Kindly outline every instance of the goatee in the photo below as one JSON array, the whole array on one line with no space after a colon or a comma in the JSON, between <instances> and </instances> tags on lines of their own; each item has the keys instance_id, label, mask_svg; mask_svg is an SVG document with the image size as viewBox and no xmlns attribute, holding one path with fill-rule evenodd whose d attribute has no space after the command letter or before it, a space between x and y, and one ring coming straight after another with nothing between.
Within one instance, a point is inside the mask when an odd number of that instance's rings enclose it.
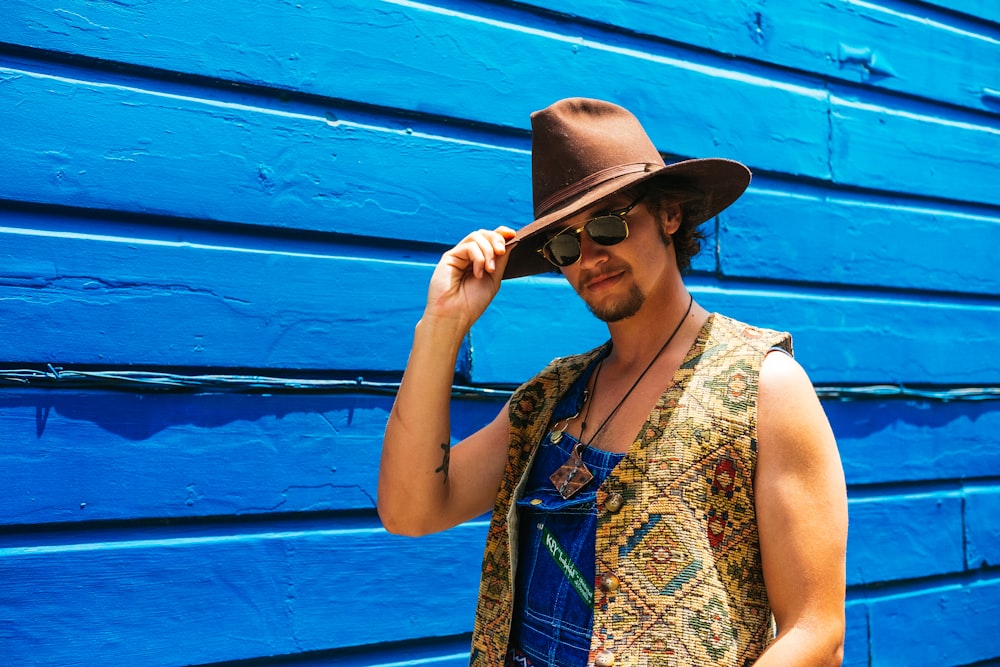
<instances>
[{"instance_id":1,"label":"goatee","mask_svg":"<svg viewBox=\"0 0 1000 667\"><path fill-rule=\"evenodd\" d=\"M587 303L589 310L598 318L607 323L617 322L626 319L635 315L644 303L645 297L639 288L633 284L628 294L620 300L613 303L602 305L598 305Z\"/></svg>"}]
</instances>

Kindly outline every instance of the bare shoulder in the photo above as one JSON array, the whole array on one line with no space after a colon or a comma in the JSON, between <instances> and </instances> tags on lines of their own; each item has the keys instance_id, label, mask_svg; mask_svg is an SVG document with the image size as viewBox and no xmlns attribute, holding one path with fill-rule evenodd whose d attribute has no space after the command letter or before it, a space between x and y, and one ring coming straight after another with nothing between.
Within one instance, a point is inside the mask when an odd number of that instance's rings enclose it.
<instances>
[{"instance_id":1,"label":"bare shoulder","mask_svg":"<svg viewBox=\"0 0 1000 667\"><path fill-rule=\"evenodd\" d=\"M773 549L782 539L793 541L789 534L803 529L807 535L816 526L826 525L829 552L835 560L841 557L843 537L846 533L846 488L842 465L832 429L807 373L793 358L780 352L772 352L765 359L760 373L757 422L758 454L755 481L758 513L763 540ZM817 551L811 548L810 552L815 556Z\"/></svg>"},{"instance_id":2,"label":"bare shoulder","mask_svg":"<svg viewBox=\"0 0 1000 667\"><path fill-rule=\"evenodd\" d=\"M811 381L806 372L796 360L789 354L775 350L766 355L762 364L760 374L760 391L762 395L766 394L772 398L774 394L789 392L815 394Z\"/></svg>"},{"instance_id":3,"label":"bare shoulder","mask_svg":"<svg viewBox=\"0 0 1000 667\"><path fill-rule=\"evenodd\" d=\"M789 355L775 350L766 356L761 367L759 382L758 413L758 428L762 437L771 434L778 435L788 430L808 427L829 431L829 425L812 383L806 372L796 360Z\"/></svg>"}]
</instances>

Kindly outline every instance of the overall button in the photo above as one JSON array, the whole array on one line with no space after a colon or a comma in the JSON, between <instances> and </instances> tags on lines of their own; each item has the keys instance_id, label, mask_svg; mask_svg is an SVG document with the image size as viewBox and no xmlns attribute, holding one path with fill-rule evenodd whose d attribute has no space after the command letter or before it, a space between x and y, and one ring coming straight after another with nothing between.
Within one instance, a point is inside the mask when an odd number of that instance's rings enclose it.
<instances>
[{"instance_id":1,"label":"overall button","mask_svg":"<svg viewBox=\"0 0 1000 667\"><path fill-rule=\"evenodd\" d=\"M616 513L621 509L624 504L624 497L619 493L616 492L609 494L604 503L605 508L612 513Z\"/></svg>"},{"instance_id":2,"label":"overall button","mask_svg":"<svg viewBox=\"0 0 1000 667\"><path fill-rule=\"evenodd\" d=\"M598 653L595 658L595 667L613 667L615 660L614 652L605 649Z\"/></svg>"},{"instance_id":3,"label":"overall button","mask_svg":"<svg viewBox=\"0 0 1000 667\"><path fill-rule=\"evenodd\" d=\"M611 593L617 591L620 586L620 580L615 574L606 572L601 575L600 580L600 587L604 592Z\"/></svg>"}]
</instances>

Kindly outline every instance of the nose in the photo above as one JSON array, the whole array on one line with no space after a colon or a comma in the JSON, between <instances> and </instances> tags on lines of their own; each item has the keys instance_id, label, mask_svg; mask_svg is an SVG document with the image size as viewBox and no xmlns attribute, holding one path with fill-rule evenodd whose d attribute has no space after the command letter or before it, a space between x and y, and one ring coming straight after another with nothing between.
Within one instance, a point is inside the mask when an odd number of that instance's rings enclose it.
<instances>
[{"instance_id":1,"label":"nose","mask_svg":"<svg viewBox=\"0 0 1000 667\"><path fill-rule=\"evenodd\" d=\"M584 230L579 237L580 251L581 255L578 264L581 269L587 269L597 266L607 260L608 256L607 246L601 245L593 241Z\"/></svg>"}]
</instances>

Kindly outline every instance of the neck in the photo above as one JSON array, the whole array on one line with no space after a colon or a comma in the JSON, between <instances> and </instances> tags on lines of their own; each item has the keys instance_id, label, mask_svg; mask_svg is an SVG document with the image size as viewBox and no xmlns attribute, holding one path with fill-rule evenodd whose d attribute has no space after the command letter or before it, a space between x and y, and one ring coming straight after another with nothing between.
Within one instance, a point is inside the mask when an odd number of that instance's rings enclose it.
<instances>
[{"instance_id":1,"label":"neck","mask_svg":"<svg viewBox=\"0 0 1000 667\"><path fill-rule=\"evenodd\" d=\"M679 280L677 287L659 299L647 298L638 312L630 318L607 324L613 345L609 362L622 369L627 369L645 365L659 350L676 326L681 325L669 348L681 347L686 350L708 316L708 312L697 303L691 303L691 295Z\"/></svg>"}]
</instances>

